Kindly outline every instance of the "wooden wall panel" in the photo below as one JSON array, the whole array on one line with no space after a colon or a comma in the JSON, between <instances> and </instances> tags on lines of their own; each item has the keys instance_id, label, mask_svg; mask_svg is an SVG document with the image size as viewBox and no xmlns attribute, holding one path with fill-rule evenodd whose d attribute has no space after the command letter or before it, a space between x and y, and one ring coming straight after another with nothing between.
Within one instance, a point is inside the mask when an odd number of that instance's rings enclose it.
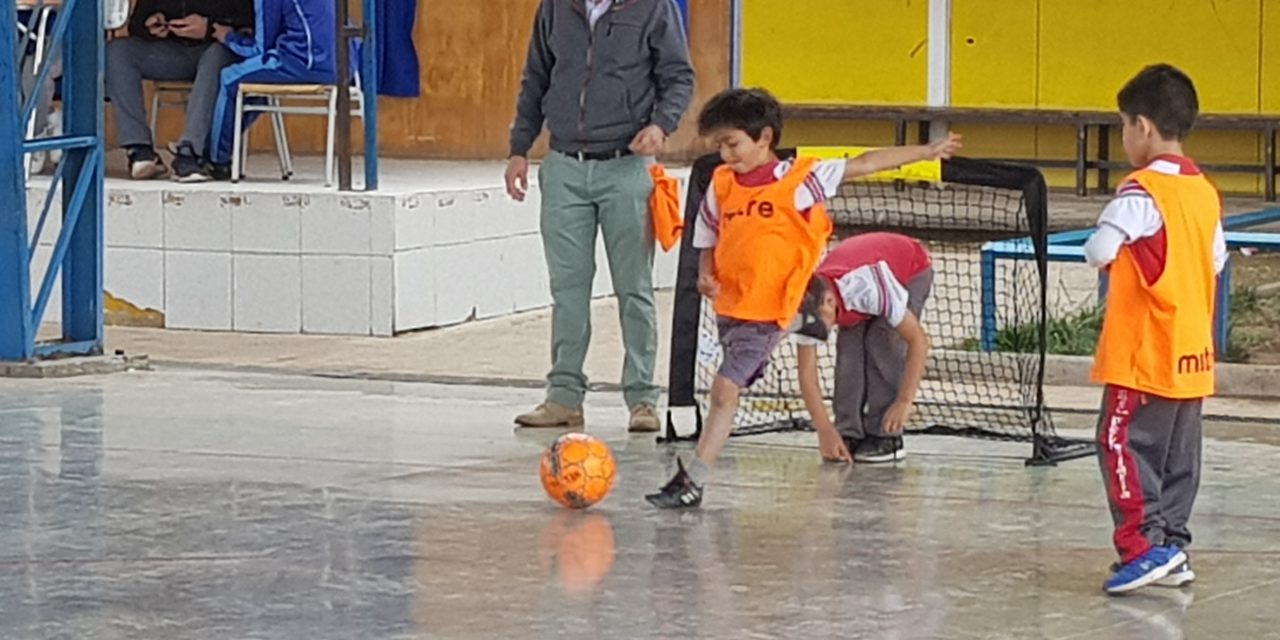
<instances>
[{"instance_id":1,"label":"wooden wall panel","mask_svg":"<svg viewBox=\"0 0 1280 640\"><path fill-rule=\"evenodd\" d=\"M420 0L414 35L420 60L423 95L416 99L381 98L380 105L381 150L384 156L445 159L501 159L507 155L507 139L533 19L539 0L504 0L500 3ZM730 85L731 0L697 0L690 8L691 55L697 72L695 100L668 149L669 157L689 158L708 149L697 137L694 124L697 111L708 97ZM296 153L321 153L324 147L325 122L323 117L287 116L290 145ZM181 129L181 118L177 110L167 110L161 114L158 147L177 137ZM256 125L250 135L254 151L268 152L274 149L269 125ZM358 152L362 147L361 128L357 123L352 147ZM533 151L536 156L546 151L545 135Z\"/></svg>"},{"instance_id":2,"label":"wooden wall panel","mask_svg":"<svg viewBox=\"0 0 1280 640\"><path fill-rule=\"evenodd\" d=\"M381 150L385 156L448 159L497 159L506 157L508 133L534 14L540 0L504 0L500 3L478 2L449 3L420 0L414 35L420 60L423 95L417 99L381 98ZM668 150L671 157L687 158L707 149L697 138L693 123L698 108L707 98L728 86L730 77L731 0L699 0L690 7L691 53L697 73L695 101ZM324 142L324 118L289 117L290 143L298 153L320 153ZM269 151L272 144L269 126L258 126L252 136L254 148ZM171 134L176 135L179 127L175 111L165 115ZM545 135L534 150L536 156L546 151ZM361 146L358 126L354 144L357 151Z\"/></svg>"},{"instance_id":3,"label":"wooden wall panel","mask_svg":"<svg viewBox=\"0 0 1280 640\"><path fill-rule=\"evenodd\" d=\"M710 151L710 145L698 137L696 129L696 118L703 104L711 97L730 86L731 76L732 0L691 0L689 4L690 17L689 22L690 55L695 69L695 93L693 102L681 124L679 131L670 139L668 146L668 155L675 158L689 159Z\"/></svg>"}]
</instances>

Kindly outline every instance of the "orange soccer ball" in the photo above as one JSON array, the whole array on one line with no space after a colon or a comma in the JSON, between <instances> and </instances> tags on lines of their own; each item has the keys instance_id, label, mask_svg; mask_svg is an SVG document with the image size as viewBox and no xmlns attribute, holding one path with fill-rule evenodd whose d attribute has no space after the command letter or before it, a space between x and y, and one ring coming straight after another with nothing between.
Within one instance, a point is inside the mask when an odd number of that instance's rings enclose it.
<instances>
[{"instance_id":1,"label":"orange soccer ball","mask_svg":"<svg viewBox=\"0 0 1280 640\"><path fill-rule=\"evenodd\" d=\"M542 485L552 499L564 506L575 509L586 508L604 499L612 488L615 479L616 465L614 457L608 446L595 437L581 433L568 433L557 438L544 454L541 461L540 474Z\"/></svg>"}]
</instances>

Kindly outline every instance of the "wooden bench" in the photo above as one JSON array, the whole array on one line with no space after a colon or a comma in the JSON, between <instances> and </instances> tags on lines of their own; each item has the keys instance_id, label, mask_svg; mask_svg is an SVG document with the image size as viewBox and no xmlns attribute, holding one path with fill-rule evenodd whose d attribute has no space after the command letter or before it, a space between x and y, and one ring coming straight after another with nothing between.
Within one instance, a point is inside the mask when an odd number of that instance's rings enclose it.
<instances>
[{"instance_id":1,"label":"wooden bench","mask_svg":"<svg viewBox=\"0 0 1280 640\"><path fill-rule=\"evenodd\" d=\"M1128 169L1128 162L1111 160L1110 130L1121 123L1116 112L1091 110L1028 109L894 106L826 105L784 104L784 116L790 120L888 121L895 123L895 142L906 145L910 125L916 124L918 141L927 142L930 125L934 122L1071 126L1076 130L1076 151L1074 160L1060 160L1029 158L1004 158L1008 160L1028 162L1047 168L1074 168L1076 176L1076 194L1082 196L1088 195L1088 171L1097 171L1097 189L1102 192L1110 192L1110 171ZM1280 115L1234 114L1200 114L1196 130L1242 130L1259 132L1264 136L1263 162L1201 164L1202 168L1208 171L1263 174L1266 201L1276 201L1276 133L1280 126ZM1089 141L1091 129L1096 130L1098 141L1096 151L1091 157Z\"/></svg>"}]
</instances>

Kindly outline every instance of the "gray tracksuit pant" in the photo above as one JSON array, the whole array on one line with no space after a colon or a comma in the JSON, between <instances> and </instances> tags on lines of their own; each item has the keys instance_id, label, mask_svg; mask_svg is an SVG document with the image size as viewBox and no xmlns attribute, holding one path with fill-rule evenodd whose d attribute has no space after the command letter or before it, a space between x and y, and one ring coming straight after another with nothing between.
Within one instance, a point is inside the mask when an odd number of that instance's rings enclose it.
<instances>
[{"instance_id":1,"label":"gray tracksuit pant","mask_svg":"<svg viewBox=\"0 0 1280 640\"><path fill-rule=\"evenodd\" d=\"M1192 541L1188 522L1199 487L1202 433L1201 417L1202 399L1170 399L1111 385L1105 387L1102 411L1097 430L1100 466L1115 527L1114 542L1122 561L1127 563L1147 552L1153 546L1175 545L1184 547Z\"/></svg>"},{"instance_id":2,"label":"gray tracksuit pant","mask_svg":"<svg viewBox=\"0 0 1280 640\"><path fill-rule=\"evenodd\" d=\"M842 327L838 330L833 406L837 430L845 438L861 440L871 437L883 437L882 422L885 413L896 400L905 363L906 344L897 331L886 319L877 317L852 326ZM923 271L906 284L908 295L908 308L920 319L933 284L934 273L931 268Z\"/></svg>"}]
</instances>

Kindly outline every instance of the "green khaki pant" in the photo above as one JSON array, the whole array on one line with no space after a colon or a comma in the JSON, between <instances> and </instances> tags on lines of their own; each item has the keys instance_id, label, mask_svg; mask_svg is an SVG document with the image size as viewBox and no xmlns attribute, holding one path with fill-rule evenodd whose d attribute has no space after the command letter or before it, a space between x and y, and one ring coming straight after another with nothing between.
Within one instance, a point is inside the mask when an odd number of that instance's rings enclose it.
<instances>
[{"instance_id":1,"label":"green khaki pant","mask_svg":"<svg viewBox=\"0 0 1280 640\"><path fill-rule=\"evenodd\" d=\"M659 389L652 384L657 346L657 322L652 280L654 245L648 203L652 188L646 157L630 156L604 161L581 161L552 151L542 163L538 176L541 193L541 230L553 302L552 337L552 367L548 377L547 400L570 407L582 406L588 382L582 370L591 335L591 302L597 228L602 232L619 311L625 354L622 383L628 407L643 403L656 405Z\"/></svg>"}]
</instances>

